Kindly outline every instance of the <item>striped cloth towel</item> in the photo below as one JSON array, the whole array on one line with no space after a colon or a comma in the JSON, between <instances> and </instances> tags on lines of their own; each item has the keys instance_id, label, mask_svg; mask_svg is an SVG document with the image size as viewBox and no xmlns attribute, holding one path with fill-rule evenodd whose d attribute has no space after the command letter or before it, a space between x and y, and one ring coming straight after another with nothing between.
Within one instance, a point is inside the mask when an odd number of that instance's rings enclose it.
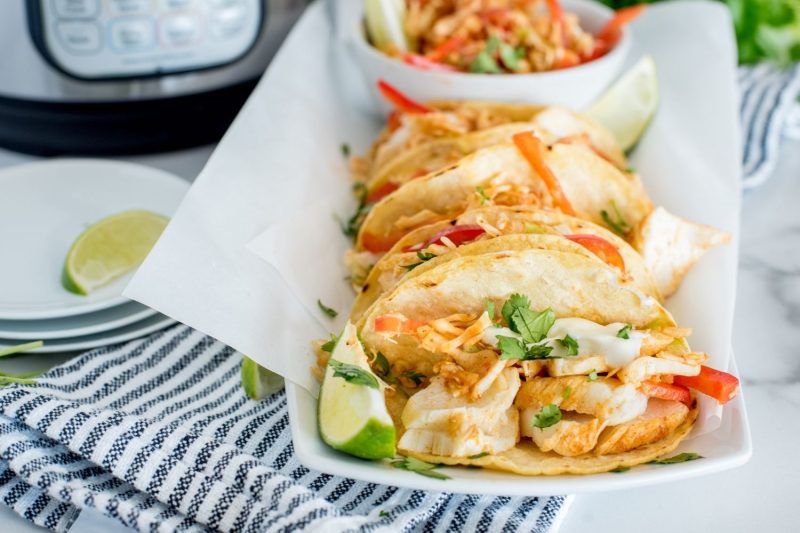
<instances>
[{"instance_id":1,"label":"striped cloth towel","mask_svg":"<svg viewBox=\"0 0 800 533\"><path fill-rule=\"evenodd\" d=\"M565 514L571 497L495 497L425 492L356 481L309 470L294 458L285 395L282 391L261 402L248 401L240 386L241 356L225 345L186 326L179 326L127 344L90 351L43 375L36 386L13 386L0 390L0 500L33 523L61 532L66 531L82 509L93 509L137 531L212 531L271 532L304 530L325 532L358 531L448 532L453 531L553 531Z\"/></svg>"},{"instance_id":2,"label":"striped cloth towel","mask_svg":"<svg viewBox=\"0 0 800 533\"><path fill-rule=\"evenodd\" d=\"M800 92L800 64L784 71L768 64L760 64L753 67L739 67L740 101L740 112L743 135L743 185L745 189L750 189L762 184L773 172L778 159L781 136L786 135L800 140L800 104L797 99Z\"/></svg>"}]
</instances>

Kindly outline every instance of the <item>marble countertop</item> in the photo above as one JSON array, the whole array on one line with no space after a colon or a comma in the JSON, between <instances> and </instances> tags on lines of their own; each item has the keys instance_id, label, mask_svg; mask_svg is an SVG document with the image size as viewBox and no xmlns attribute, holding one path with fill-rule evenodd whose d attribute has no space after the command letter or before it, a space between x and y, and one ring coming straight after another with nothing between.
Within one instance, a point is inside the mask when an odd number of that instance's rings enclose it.
<instances>
[{"instance_id":1,"label":"marble countertop","mask_svg":"<svg viewBox=\"0 0 800 533\"><path fill-rule=\"evenodd\" d=\"M737 469L691 480L651 487L577 497L562 526L561 533L592 531L602 532L719 531L796 531L796 520L790 511L800 504L800 462L796 458L797 443L800 439L800 418L794 409L800 410L800 204L800 141L785 141L775 176L757 190L746 193L743 204L740 267L733 344L742 379L754 444L754 456L748 464ZM177 153L124 159L162 168L189 179L197 175L211 151L210 146ZM62 362L67 356L30 356L16 359L12 368L5 361L3 368L12 371L30 370ZM31 525L0 504L0 521L9 531L36 531L41 529ZM0 168L29 159L0 151ZM106 522L104 527L79 527L82 533L110 530Z\"/></svg>"}]
</instances>

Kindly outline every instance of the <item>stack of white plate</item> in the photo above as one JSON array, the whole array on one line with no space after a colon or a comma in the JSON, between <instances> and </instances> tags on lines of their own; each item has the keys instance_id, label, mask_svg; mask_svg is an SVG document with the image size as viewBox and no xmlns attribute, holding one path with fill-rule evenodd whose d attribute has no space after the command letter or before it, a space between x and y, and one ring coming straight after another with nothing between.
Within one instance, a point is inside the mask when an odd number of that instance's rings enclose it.
<instances>
[{"instance_id":1,"label":"stack of white plate","mask_svg":"<svg viewBox=\"0 0 800 533\"><path fill-rule=\"evenodd\" d=\"M64 260L73 241L86 227L107 216L131 209L144 209L170 217L190 186L187 182L166 172L130 163L82 159L65 159L31 163L0 170L0 348L34 340L44 340L44 345L37 352L63 352L87 349L138 338L173 324L173 320L121 295L130 276L119 279L86 297L74 294L61 287L61 277Z\"/></svg>"}]
</instances>

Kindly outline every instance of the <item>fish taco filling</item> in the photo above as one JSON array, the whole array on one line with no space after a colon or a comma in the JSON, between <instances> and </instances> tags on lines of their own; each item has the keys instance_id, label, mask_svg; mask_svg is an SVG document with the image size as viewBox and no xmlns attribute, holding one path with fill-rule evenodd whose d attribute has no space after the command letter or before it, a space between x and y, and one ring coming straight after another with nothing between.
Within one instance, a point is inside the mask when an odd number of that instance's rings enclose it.
<instances>
[{"instance_id":1,"label":"fish taco filling","mask_svg":"<svg viewBox=\"0 0 800 533\"><path fill-rule=\"evenodd\" d=\"M402 429L397 448L402 452L454 457L500 454L529 439L539 450L569 457L586 454L606 455L626 452L662 439L687 420L696 400L688 387L696 388L699 377L712 371L703 366L707 355L689 350L684 340L691 330L675 327L637 329L626 323L601 324L582 318L557 318L552 309L532 310L525 295L515 294L504 302L488 302L483 314L455 314L423 322L396 312L374 318L374 331L404 347L381 355L375 371L393 386L386 394L408 397L396 423ZM736 392L734 388L698 388L725 402Z\"/></svg>"}]
</instances>

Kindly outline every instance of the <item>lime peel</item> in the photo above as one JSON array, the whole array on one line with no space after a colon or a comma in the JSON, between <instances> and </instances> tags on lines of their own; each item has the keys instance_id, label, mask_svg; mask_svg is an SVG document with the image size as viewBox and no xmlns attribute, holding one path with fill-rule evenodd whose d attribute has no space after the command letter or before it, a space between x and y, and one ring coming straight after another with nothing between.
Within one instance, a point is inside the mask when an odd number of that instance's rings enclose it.
<instances>
[{"instance_id":1,"label":"lime peel","mask_svg":"<svg viewBox=\"0 0 800 533\"><path fill-rule=\"evenodd\" d=\"M333 448L357 457L368 459L378 459L395 457L396 430L385 404L382 384L376 389L335 375L334 367L327 366L320 393L318 409L318 426L323 441ZM358 339L356 328L349 322L345 327L331 355L331 359L346 364L356 366L378 379L372 371L362 345Z\"/></svg>"}]
</instances>

